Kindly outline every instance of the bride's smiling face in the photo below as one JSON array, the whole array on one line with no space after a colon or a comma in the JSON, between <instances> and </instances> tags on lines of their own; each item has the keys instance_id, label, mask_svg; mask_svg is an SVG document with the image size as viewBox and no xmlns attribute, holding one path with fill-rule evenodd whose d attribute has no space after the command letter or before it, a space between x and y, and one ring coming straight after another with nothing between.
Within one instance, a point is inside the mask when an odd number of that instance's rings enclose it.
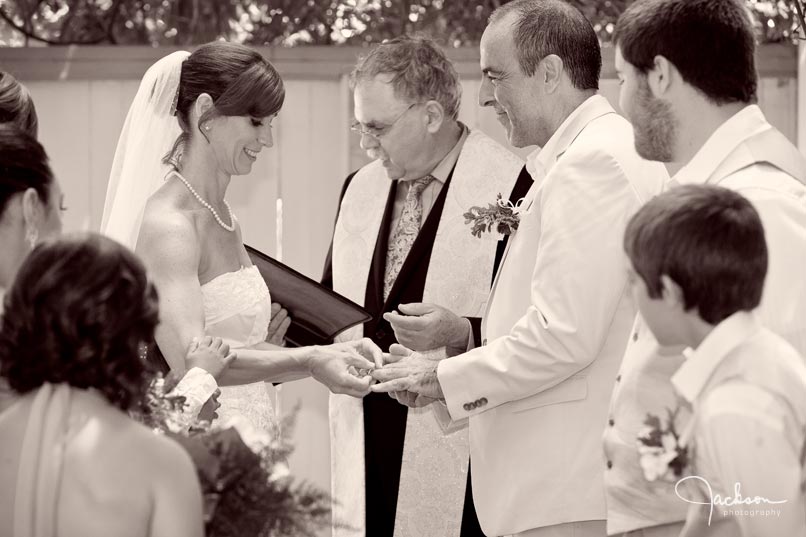
<instances>
[{"instance_id":1,"label":"bride's smiling face","mask_svg":"<svg viewBox=\"0 0 806 537\"><path fill-rule=\"evenodd\" d=\"M272 122L277 114L273 115L261 118L246 116L219 116L206 123L202 128L210 143L210 148L216 160L219 170L230 175L245 175L249 173L261 150L265 147L273 147Z\"/></svg>"}]
</instances>

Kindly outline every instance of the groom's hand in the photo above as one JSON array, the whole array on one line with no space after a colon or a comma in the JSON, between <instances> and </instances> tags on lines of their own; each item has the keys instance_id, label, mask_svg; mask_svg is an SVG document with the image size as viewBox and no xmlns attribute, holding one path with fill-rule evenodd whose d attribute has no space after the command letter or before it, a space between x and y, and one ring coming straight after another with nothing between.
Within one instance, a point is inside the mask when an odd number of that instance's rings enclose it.
<instances>
[{"instance_id":1,"label":"groom's hand","mask_svg":"<svg viewBox=\"0 0 806 537\"><path fill-rule=\"evenodd\" d=\"M390 347L389 359L390 363L372 372L372 378L379 382L370 388L372 392L408 392L424 397L418 406L426 404L427 399L437 400L445 398L437 377L437 367L439 362L428 358L419 353L413 352L403 346L395 344ZM399 396L406 401L417 403L417 397L412 401L411 396Z\"/></svg>"},{"instance_id":2,"label":"groom's hand","mask_svg":"<svg viewBox=\"0 0 806 537\"><path fill-rule=\"evenodd\" d=\"M446 347L463 352L466 348L472 332L469 320L458 316L449 310L439 305L426 303L399 304L397 312L387 312L383 316L391 325L399 343L415 351L426 351L442 347Z\"/></svg>"}]
</instances>

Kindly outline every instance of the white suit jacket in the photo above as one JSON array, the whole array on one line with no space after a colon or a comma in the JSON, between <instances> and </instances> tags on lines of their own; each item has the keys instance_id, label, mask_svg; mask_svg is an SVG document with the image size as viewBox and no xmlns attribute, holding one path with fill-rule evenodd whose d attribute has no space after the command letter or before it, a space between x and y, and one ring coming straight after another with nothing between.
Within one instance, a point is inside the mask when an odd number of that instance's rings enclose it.
<instances>
[{"instance_id":1,"label":"white suit jacket","mask_svg":"<svg viewBox=\"0 0 806 537\"><path fill-rule=\"evenodd\" d=\"M518 231L511 238L489 300L483 328L487 345L439 363L438 375L452 420L469 417L474 501L482 528L488 536L499 536L562 523L605 519L601 441L609 398L636 311L629 296L622 241L625 224L640 205L659 192L668 175L662 165L642 160L635 151L631 126L599 95L589 98L570 115L534 159L530 157L530 171L536 182L525 198Z\"/></svg>"}]
</instances>

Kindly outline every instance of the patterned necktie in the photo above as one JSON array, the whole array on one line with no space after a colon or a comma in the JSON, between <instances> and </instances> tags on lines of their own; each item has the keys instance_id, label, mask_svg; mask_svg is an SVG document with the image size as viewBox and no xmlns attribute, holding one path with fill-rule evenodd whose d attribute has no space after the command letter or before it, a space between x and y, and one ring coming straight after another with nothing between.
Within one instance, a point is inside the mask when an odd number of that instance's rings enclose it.
<instances>
[{"instance_id":1,"label":"patterned necktie","mask_svg":"<svg viewBox=\"0 0 806 537\"><path fill-rule=\"evenodd\" d=\"M411 182L401 215L388 246L384 283L384 300L386 299L419 232L423 213L423 208L421 200L421 195L424 189L434 180L433 176L429 175Z\"/></svg>"}]
</instances>

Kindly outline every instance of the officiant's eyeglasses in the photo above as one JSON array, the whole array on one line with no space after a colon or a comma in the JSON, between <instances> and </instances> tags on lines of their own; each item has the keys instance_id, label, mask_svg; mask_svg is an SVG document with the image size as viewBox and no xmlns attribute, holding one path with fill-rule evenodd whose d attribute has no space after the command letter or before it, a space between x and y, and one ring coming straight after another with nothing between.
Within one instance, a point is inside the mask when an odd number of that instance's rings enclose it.
<instances>
[{"instance_id":1,"label":"officiant's eyeglasses","mask_svg":"<svg viewBox=\"0 0 806 537\"><path fill-rule=\"evenodd\" d=\"M389 124L381 127L368 127L355 120L351 123L350 128L353 131L361 135L366 135L378 139L387 134L400 119L410 110L415 106L424 103L416 102L411 104Z\"/></svg>"}]
</instances>

